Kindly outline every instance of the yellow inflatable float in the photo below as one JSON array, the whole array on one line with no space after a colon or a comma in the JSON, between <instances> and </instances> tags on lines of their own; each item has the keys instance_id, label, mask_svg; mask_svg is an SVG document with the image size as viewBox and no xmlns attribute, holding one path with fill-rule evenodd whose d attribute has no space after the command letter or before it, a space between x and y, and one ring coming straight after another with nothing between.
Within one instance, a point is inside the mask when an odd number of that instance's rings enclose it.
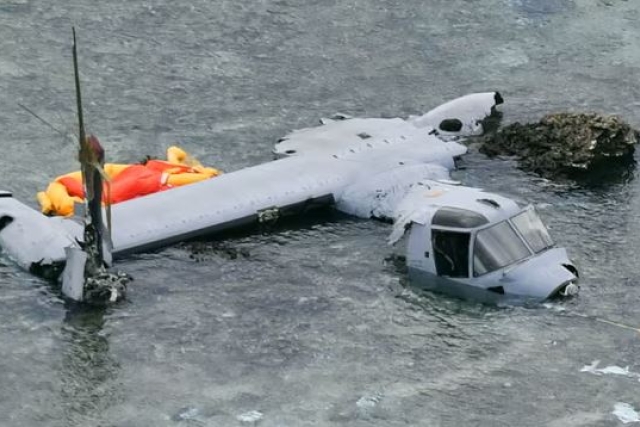
<instances>
[{"instance_id":1,"label":"yellow inflatable float","mask_svg":"<svg viewBox=\"0 0 640 427\"><path fill-rule=\"evenodd\" d=\"M167 161L152 159L140 164L105 164L104 170L110 181L105 184L103 203L114 204L134 198L212 178L222 173L218 169L203 166L186 152L177 146L167 148ZM42 213L47 215L70 216L74 214L74 204L84 202L85 195L80 170L54 178L46 190L37 194L37 198L40 204Z\"/></svg>"}]
</instances>

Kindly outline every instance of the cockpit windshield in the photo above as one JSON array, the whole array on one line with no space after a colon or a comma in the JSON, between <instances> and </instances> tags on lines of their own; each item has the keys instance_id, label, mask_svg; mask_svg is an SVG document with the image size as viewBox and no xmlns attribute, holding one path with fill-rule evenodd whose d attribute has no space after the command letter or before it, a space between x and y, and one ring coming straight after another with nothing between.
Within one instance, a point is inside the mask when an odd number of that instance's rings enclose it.
<instances>
[{"instance_id":1,"label":"cockpit windshield","mask_svg":"<svg viewBox=\"0 0 640 427\"><path fill-rule=\"evenodd\" d=\"M477 233L474 245L473 254L473 273L476 277L509 265L520 260L525 258L531 254L529 250L525 244L517 234L507 220L490 227L482 230Z\"/></svg>"},{"instance_id":2,"label":"cockpit windshield","mask_svg":"<svg viewBox=\"0 0 640 427\"><path fill-rule=\"evenodd\" d=\"M530 208L510 219L516 228L524 238L534 252L538 253L554 245L554 243L542 221L538 216L534 209Z\"/></svg>"}]
</instances>

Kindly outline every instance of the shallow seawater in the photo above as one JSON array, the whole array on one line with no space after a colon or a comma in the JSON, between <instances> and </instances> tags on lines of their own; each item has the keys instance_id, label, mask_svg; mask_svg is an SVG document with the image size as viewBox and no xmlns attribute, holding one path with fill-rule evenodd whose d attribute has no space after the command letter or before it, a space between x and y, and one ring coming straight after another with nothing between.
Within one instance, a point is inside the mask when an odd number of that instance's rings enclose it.
<instances>
[{"instance_id":1,"label":"shallow seawater","mask_svg":"<svg viewBox=\"0 0 640 427\"><path fill-rule=\"evenodd\" d=\"M518 170L513 160L488 159L472 149L454 178L536 205L558 244L565 246L582 270L582 293L572 301L529 307L490 307L413 289L389 258L397 249L386 246L389 224L356 219L326 211L273 228L227 236L224 241L191 243L122 260L119 267L135 277L127 302L104 311L84 309L64 302L53 288L0 258L0 426L388 426L411 425L446 426L615 426L640 408L640 383L637 377L580 371L594 362L640 373L640 333L624 327L640 328L640 271L635 256L640 247L640 187L634 170L620 178L585 185L549 181ZM480 5L467 1L287 1L87 1L5 0L0 6L0 171L0 187L35 205L34 195L53 177L76 167L73 144L20 108L22 103L64 133L73 132L75 120L70 46L72 25L77 26L88 128L102 139L111 160L132 161L162 152L176 141L204 162L229 171L271 159L271 144L292 129L311 126L337 111L356 116L409 116L471 91L500 90L505 99L503 122L534 119L554 110L593 111L620 115L639 128L640 112L638 6L622 0L559 1L489 0Z\"/></svg>"}]
</instances>

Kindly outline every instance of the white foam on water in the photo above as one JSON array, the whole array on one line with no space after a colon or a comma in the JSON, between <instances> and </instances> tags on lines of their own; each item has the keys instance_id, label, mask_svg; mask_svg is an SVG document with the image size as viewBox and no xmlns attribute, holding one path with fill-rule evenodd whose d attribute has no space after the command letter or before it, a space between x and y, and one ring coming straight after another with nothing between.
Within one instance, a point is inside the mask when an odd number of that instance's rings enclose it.
<instances>
[{"instance_id":1,"label":"white foam on water","mask_svg":"<svg viewBox=\"0 0 640 427\"><path fill-rule=\"evenodd\" d=\"M601 360L594 360L591 365L585 365L579 372L586 372L597 375L609 375L617 375L640 379L640 373L631 372L628 366L623 368L619 366L613 365L602 368L597 368Z\"/></svg>"},{"instance_id":2,"label":"white foam on water","mask_svg":"<svg viewBox=\"0 0 640 427\"><path fill-rule=\"evenodd\" d=\"M373 408L379 403L381 399L381 395L373 395L371 396L364 396L359 399L356 403L357 407L361 409L369 409Z\"/></svg>"},{"instance_id":3,"label":"white foam on water","mask_svg":"<svg viewBox=\"0 0 640 427\"><path fill-rule=\"evenodd\" d=\"M619 402L614 405L614 409L612 413L614 415L623 423L625 424L629 423L640 422L640 415L630 404Z\"/></svg>"},{"instance_id":4,"label":"white foam on water","mask_svg":"<svg viewBox=\"0 0 640 427\"><path fill-rule=\"evenodd\" d=\"M198 408L192 407L185 407L180 410L177 414L172 417L175 421L194 420L200 415L200 411Z\"/></svg>"},{"instance_id":5,"label":"white foam on water","mask_svg":"<svg viewBox=\"0 0 640 427\"><path fill-rule=\"evenodd\" d=\"M561 305L548 302L546 302L542 304L544 308L551 310L553 310L559 312L565 312L566 310L566 308Z\"/></svg>"},{"instance_id":6,"label":"white foam on water","mask_svg":"<svg viewBox=\"0 0 640 427\"><path fill-rule=\"evenodd\" d=\"M260 412L256 410L253 410L248 412L241 414L236 417L240 422L247 423L256 423L262 419L264 415Z\"/></svg>"}]
</instances>

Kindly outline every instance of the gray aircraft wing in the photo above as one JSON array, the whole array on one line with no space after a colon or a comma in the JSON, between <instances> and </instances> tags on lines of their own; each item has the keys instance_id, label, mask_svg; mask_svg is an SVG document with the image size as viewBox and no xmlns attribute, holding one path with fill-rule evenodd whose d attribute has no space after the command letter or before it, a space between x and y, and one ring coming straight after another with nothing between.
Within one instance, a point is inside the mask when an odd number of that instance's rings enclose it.
<instances>
[{"instance_id":1,"label":"gray aircraft wing","mask_svg":"<svg viewBox=\"0 0 640 427\"><path fill-rule=\"evenodd\" d=\"M455 159L466 152L466 147L454 141L445 141L439 138L439 121L448 120L447 136L462 136L476 131L477 124L502 101L497 93L472 94L448 103L419 118L404 119L348 119L326 120L322 126L291 132L276 145L274 152L280 159L225 174L213 179L119 203L112 207L112 232L113 254L119 256L164 246L183 240L213 233L253 222L267 220L291 209L311 203L333 203L342 211L363 217L395 218L393 212L412 186L424 179L446 179ZM65 249L82 238L82 224L78 219L48 218L11 197L9 193L0 193L0 245L4 252L26 268L35 263L61 262L65 260ZM457 131L450 126L452 120L458 120L461 125Z\"/></svg>"}]
</instances>

